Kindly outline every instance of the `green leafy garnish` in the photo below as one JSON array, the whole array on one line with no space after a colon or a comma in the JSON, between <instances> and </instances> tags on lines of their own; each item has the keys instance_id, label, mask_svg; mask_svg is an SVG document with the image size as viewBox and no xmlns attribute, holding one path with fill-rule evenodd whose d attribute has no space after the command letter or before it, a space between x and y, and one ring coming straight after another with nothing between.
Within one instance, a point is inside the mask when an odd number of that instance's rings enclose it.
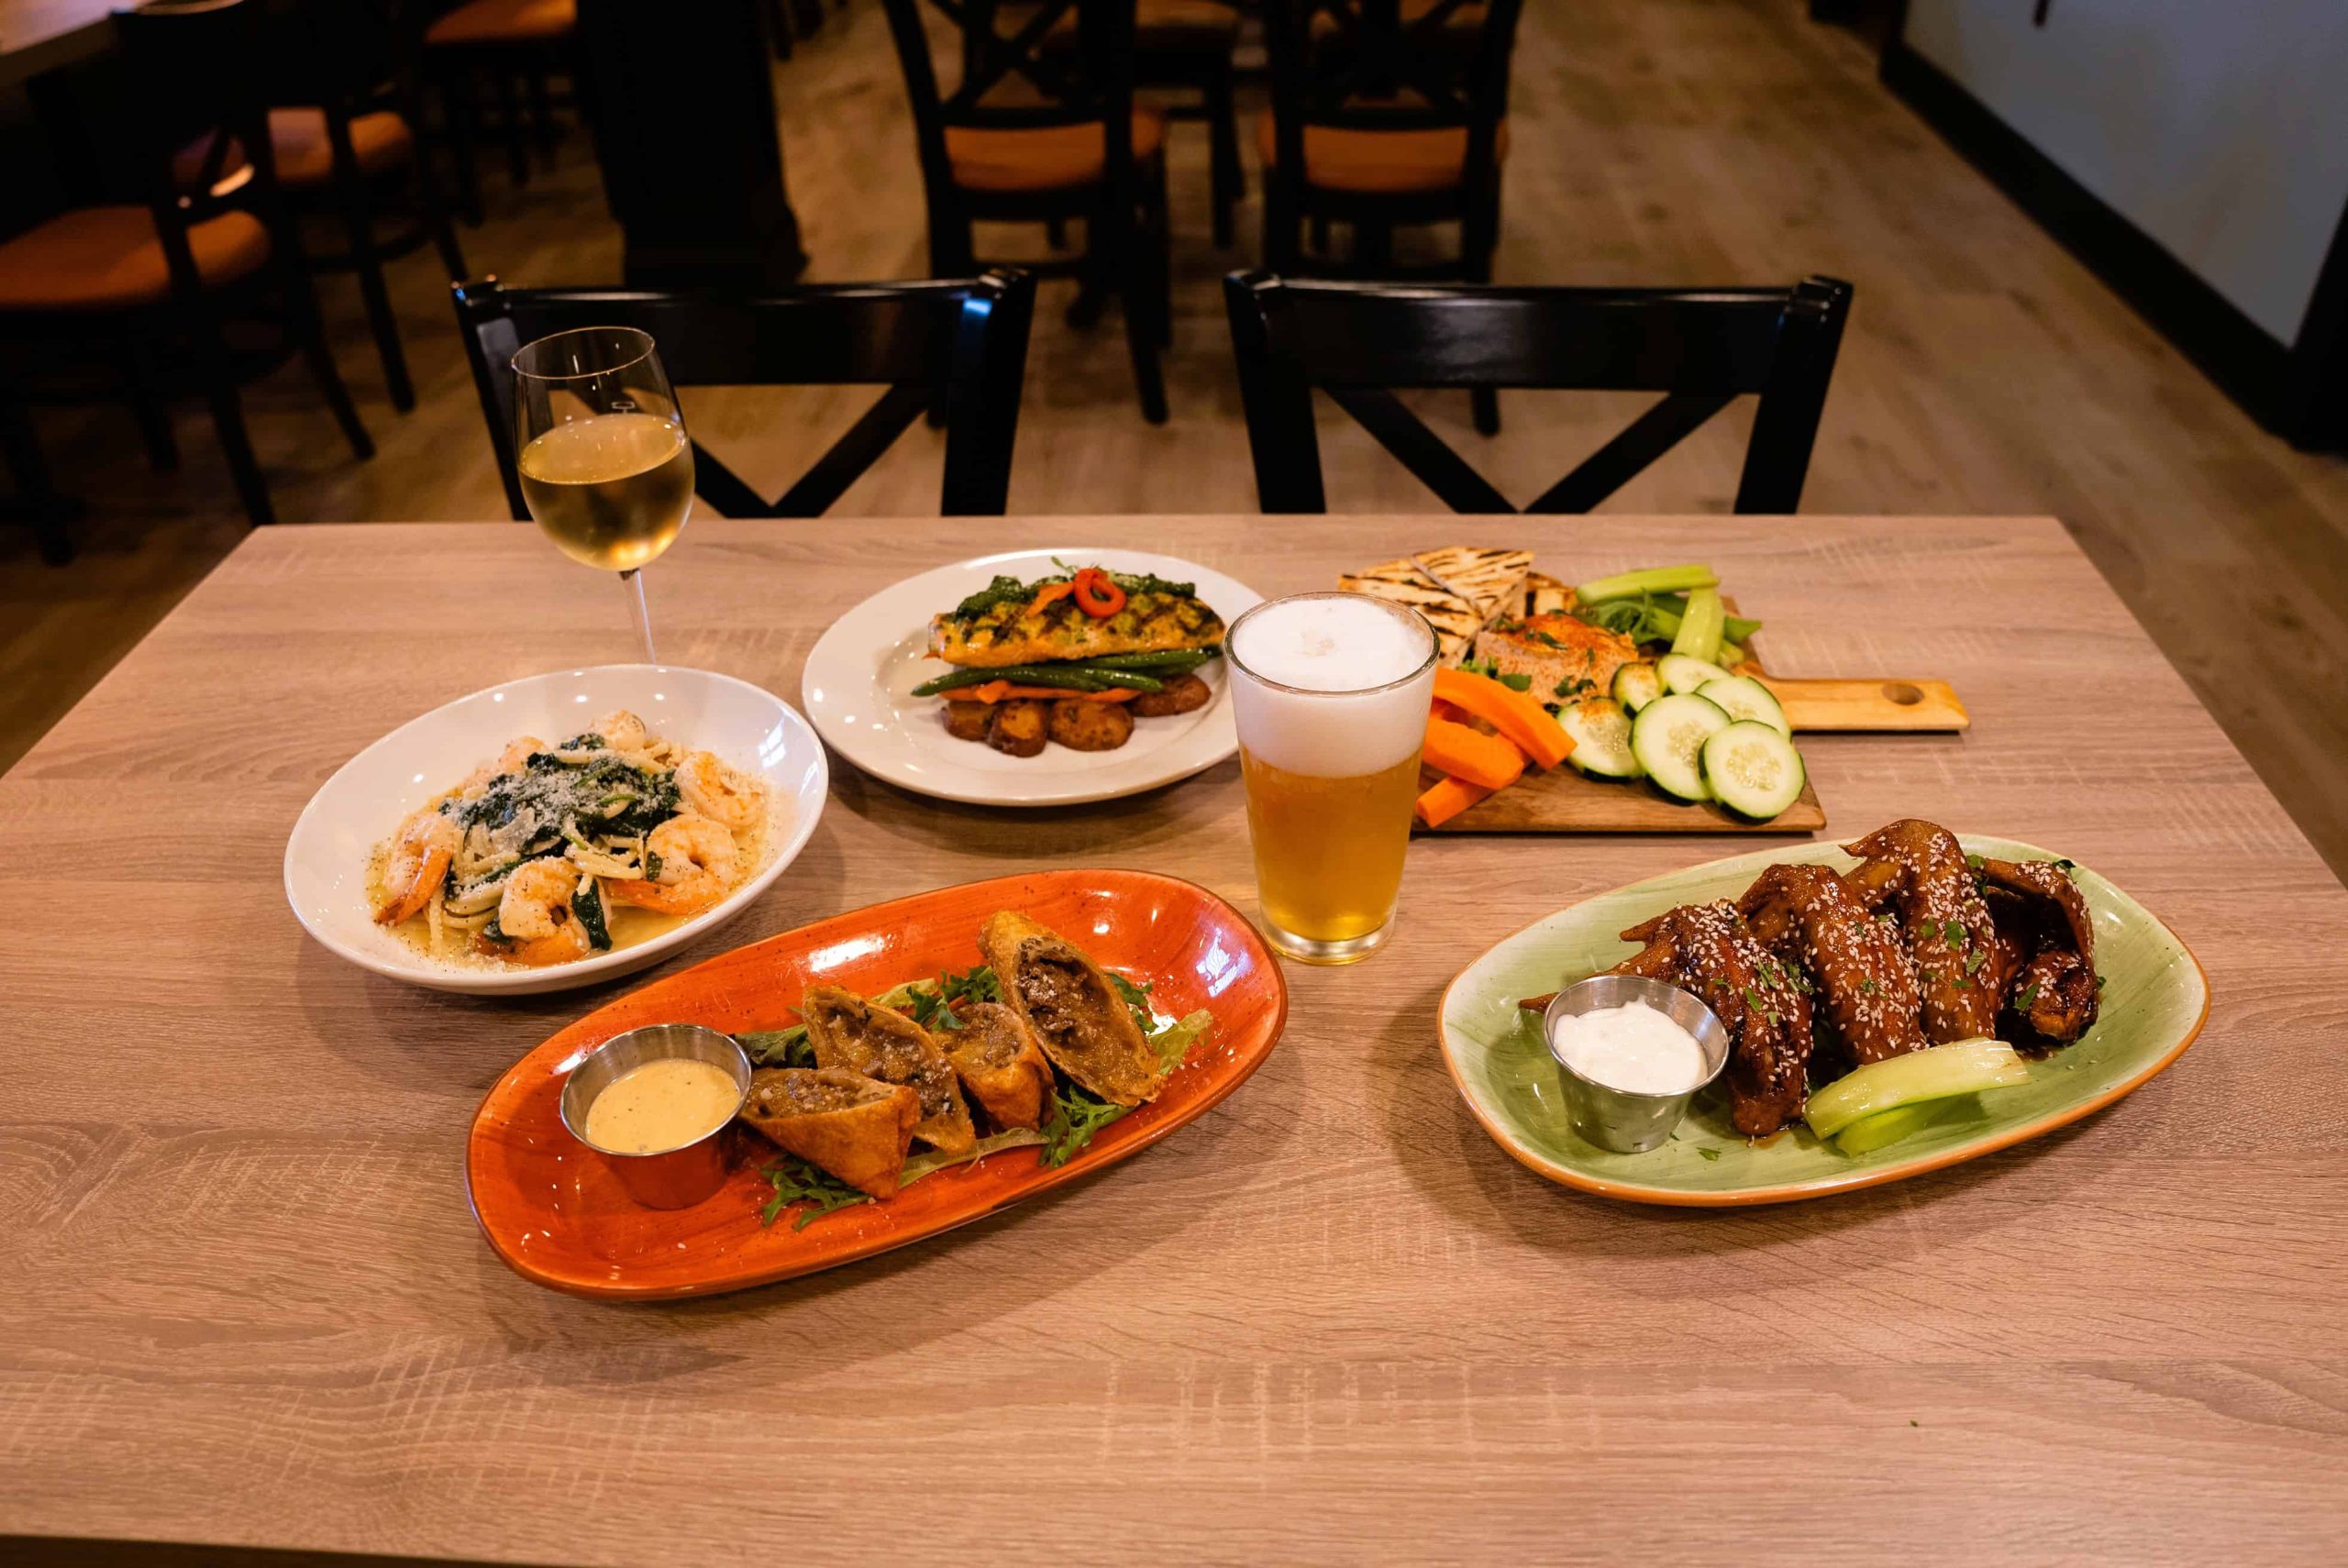
<instances>
[{"instance_id":1,"label":"green leafy garnish","mask_svg":"<svg viewBox=\"0 0 2348 1568\"><path fill-rule=\"evenodd\" d=\"M755 1066L765 1067L813 1067L817 1066L804 1025L794 1025L781 1030L742 1032L735 1035Z\"/></svg>"},{"instance_id":2,"label":"green leafy garnish","mask_svg":"<svg viewBox=\"0 0 2348 1568\"><path fill-rule=\"evenodd\" d=\"M1948 946L1952 948L1963 948L1968 941L1968 934L1961 921L1952 918L1945 922L1943 930Z\"/></svg>"},{"instance_id":3,"label":"green leafy garnish","mask_svg":"<svg viewBox=\"0 0 2348 1568\"><path fill-rule=\"evenodd\" d=\"M1126 1114L1132 1109L1102 1100L1078 1087L1070 1086L1057 1089L1042 1127L1044 1137L1042 1162L1047 1167L1058 1168L1087 1146L1099 1130Z\"/></svg>"},{"instance_id":4,"label":"green leafy garnish","mask_svg":"<svg viewBox=\"0 0 2348 1568\"><path fill-rule=\"evenodd\" d=\"M2019 1013L2026 1013L2036 999L2040 989L2038 982L2032 981L2012 999L2011 1010Z\"/></svg>"},{"instance_id":5,"label":"green leafy garnish","mask_svg":"<svg viewBox=\"0 0 2348 1568\"><path fill-rule=\"evenodd\" d=\"M1987 954L1985 950L1977 949L1969 954L1964 964L1964 973L1967 976L1972 975L1986 961Z\"/></svg>"},{"instance_id":6,"label":"green leafy garnish","mask_svg":"<svg viewBox=\"0 0 2348 1568\"><path fill-rule=\"evenodd\" d=\"M1721 1157L1721 1153L1718 1149L1708 1147L1699 1147L1696 1151L1700 1157L1708 1161L1718 1161Z\"/></svg>"},{"instance_id":7,"label":"green leafy garnish","mask_svg":"<svg viewBox=\"0 0 2348 1568\"><path fill-rule=\"evenodd\" d=\"M802 1231L815 1219L838 1209L873 1201L870 1197L797 1156L785 1155L762 1168L761 1174L769 1180L774 1194L761 1210L761 1224L771 1225L783 1210L795 1204L805 1206L792 1228Z\"/></svg>"}]
</instances>

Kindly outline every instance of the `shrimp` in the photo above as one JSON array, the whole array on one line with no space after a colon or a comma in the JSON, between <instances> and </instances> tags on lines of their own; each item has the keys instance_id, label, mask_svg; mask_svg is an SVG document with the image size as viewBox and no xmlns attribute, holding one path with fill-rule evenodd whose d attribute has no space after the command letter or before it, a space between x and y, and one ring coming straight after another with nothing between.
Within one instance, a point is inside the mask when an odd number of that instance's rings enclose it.
<instances>
[{"instance_id":1,"label":"shrimp","mask_svg":"<svg viewBox=\"0 0 2348 1568\"><path fill-rule=\"evenodd\" d=\"M707 751L689 752L675 767L674 778L681 796L692 812L734 832L742 832L756 823L764 802L763 788Z\"/></svg>"},{"instance_id":2,"label":"shrimp","mask_svg":"<svg viewBox=\"0 0 2348 1568\"><path fill-rule=\"evenodd\" d=\"M533 967L569 961L587 955L593 945L572 906L581 882L577 869L561 859L541 859L526 864L508 875L500 899L496 924L508 939L508 945L484 941L482 949Z\"/></svg>"},{"instance_id":3,"label":"shrimp","mask_svg":"<svg viewBox=\"0 0 2348 1568\"><path fill-rule=\"evenodd\" d=\"M722 823L693 814L681 814L658 824L646 838L648 857L659 859L658 876L649 879L612 880L604 884L606 894L616 901L670 915L694 915L716 904L733 886L737 866L737 850L732 834Z\"/></svg>"},{"instance_id":4,"label":"shrimp","mask_svg":"<svg viewBox=\"0 0 2348 1568\"><path fill-rule=\"evenodd\" d=\"M629 710L614 710L596 721L591 733L600 735L612 749L619 751L641 751L649 745L650 738L644 722Z\"/></svg>"},{"instance_id":5,"label":"shrimp","mask_svg":"<svg viewBox=\"0 0 2348 1568\"><path fill-rule=\"evenodd\" d=\"M373 917L380 924L396 924L424 911L439 890L447 876L460 839L456 823L430 806L410 813L394 834L382 867L380 893Z\"/></svg>"},{"instance_id":6,"label":"shrimp","mask_svg":"<svg viewBox=\"0 0 2348 1568\"><path fill-rule=\"evenodd\" d=\"M498 778L524 770L531 755L548 750L547 743L536 736L526 735L514 741L493 761L482 764L459 786L458 796L468 801L478 798Z\"/></svg>"}]
</instances>

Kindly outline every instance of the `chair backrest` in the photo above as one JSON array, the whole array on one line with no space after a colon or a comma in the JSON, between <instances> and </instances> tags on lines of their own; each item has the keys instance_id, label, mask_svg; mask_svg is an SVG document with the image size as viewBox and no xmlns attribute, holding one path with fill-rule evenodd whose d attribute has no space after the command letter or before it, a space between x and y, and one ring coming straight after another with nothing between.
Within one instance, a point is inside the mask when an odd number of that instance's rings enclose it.
<instances>
[{"instance_id":1,"label":"chair backrest","mask_svg":"<svg viewBox=\"0 0 2348 1568\"><path fill-rule=\"evenodd\" d=\"M1853 293L1848 283L1814 276L1789 289L1708 290L1393 286L1290 282L1262 272L1231 274L1225 287L1262 511L1319 513L1326 506L1310 393L1321 387L1456 513L1519 511L1391 394L1392 387L1658 391L1663 400L1523 510L1534 513L1587 513L1741 393L1761 398L1734 505L1740 513L1796 511Z\"/></svg>"},{"instance_id":2,"label":"chair backrest","mask_svg":"<svg viewBox=\"0 0 2348 1568\"><path fill-rule=\"evenodd\" d=\"M236 209L249 212L270 230L279 267L293 254L291 231L280 194L267 119L267 19L260 0L157 0L152 4L112 14L127 88L126 105L134 121L140 179L178 295L188 300L201 290L187 237L188 228ZM205 149L199 178L183 179L177 158L182 149L200 143Z\"/></svg>"},{"instance_id":3,"label":"chair backrest","mask_svg":"<svg viewBox=\"0 0 2348 1568\"><path fill-rule=\"evenodd\" d=\"M916 130L917 144L934 206L951 183L945 133L948 127L1021 129L1100 122L1104 128L1108 188L1129 193L1133 187L1131 133L1135 0L1044 0L1031 4L1006 4L1002 0L884 0L891 29L904 73ZM925 6L950 19L959 37L959 72L950 93L942 88L924 17ZM1045 40L1072 15L1079 43L1074 51L1047 48Z\"/></svg>"},{"instance_id":4,"label":"chair backrest","mask_svg":"<svg viewBox=\"0 0 2348 1568\"><path fill-rule=\"evenodd\" d=\"M887 389L869 411L778 500L769 502L695 442L696 494L730 517L813 517L825 513L927 407L942 404L947 436L940 503L944 514L1001 515L1005 509L1034 295L1033 278L1006 270L969 281L812 287L766 298L601 289L504 290L493 279L455 286L455 308L514 517L529 518L515 470L513 357L525 343L584 326L627 326L650 333L673 385L882 385Z\"/></svg>"},{"instance_id":5,"label":"chair backrest","mask_svg":"<svg viewBox=\"0 0 2348 1568\"><path fill-rule=\"evenodd\" d=\"M1278 176L1288 181L1301 177L1304 127L1317 125L1363 129L1412 129L1466 126L1469 134L1467 166L1471 173L1494 168L1497 127L1507 113L1510 68L1523 0L1264 0L1265 31L1270 59Z\"/></svg>"}]
</instances>

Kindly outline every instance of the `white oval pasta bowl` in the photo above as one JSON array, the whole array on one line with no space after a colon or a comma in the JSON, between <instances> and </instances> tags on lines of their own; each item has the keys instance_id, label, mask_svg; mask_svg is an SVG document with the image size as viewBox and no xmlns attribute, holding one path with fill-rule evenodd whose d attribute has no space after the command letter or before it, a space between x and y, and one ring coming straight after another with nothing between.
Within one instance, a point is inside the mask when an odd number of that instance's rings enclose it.
<instances>
[{"instance_id":1,"label":"white oval pasta bowl","mask_svg":"<svg viewBox=\"0 0 2348 1568\"><path fill-rule=\"evenodd\" d=\"M803 717L781 699L748 682L708 671L626 664L525 678L468 695L415 719L361 751L321 786L293 827L284 859L284 884L294 912L311 935L337 955L375 973L429 988L463 993L535 994L571 988L639 970L735 918L779 878L811 837L825 801L829 771L822 745ZM639 943L576 962L537 969L472 966L429 958L373 921L365 887L371 852L411 811L446 790L523 734L556 740L588 728L598 717L618 707L633 710L654 734L714 754L765 784L771 814L759 868L716 906Z\"/></svg>"}]
</instances>

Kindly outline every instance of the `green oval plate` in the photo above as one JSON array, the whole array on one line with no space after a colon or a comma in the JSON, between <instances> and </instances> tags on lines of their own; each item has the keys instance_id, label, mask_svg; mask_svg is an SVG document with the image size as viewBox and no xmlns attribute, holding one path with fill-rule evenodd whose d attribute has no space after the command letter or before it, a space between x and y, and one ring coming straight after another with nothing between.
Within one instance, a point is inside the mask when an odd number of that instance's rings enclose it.
<instances>
[{"instance_id":1,"label":"green oval plate","mask_svg":"<svg viewBox=\"0 0 2348 1568\"><path fill-rule=\"evenodd\" d=\"M1832 845L1733 856L1615 889L1549 916L1490 948L1455 978L1441 1002L1440 1030L1445 1064L1468 1107L1500 1147L1531 1169L1556 1182L1620 1199L1683 1206L1739 1206L1801 1199L1901 1179L2008 1147L2086 1116L2126 1094L2170 1066L2197 1037L2209 1012L2207 977L2185 944L2134 900L2085 867L2076 874L2096 919L2098 968L2106 980L2099 1021L2081 1041L2031 1066L2031 1080L1965 1101L1902 1141L1867 1155L1850 1156L1821 1143L1799 1123L1762 1143L1750 1143L1730 1127L1724 1093L1716 1087L1700 1095L1671 1142L1642 1154L1616 1154L1587 1143L1571 1132L1556 1068L1543 1043L1539 1019L1515 1004L1611 967L1635 950L1616 933L1673 905L1737 898L1768 863L1853 863ZM1959 834L1966 851L2007 859L2054 858L2048 850L1999 838Z\"/></svg>"}]
</instances>

